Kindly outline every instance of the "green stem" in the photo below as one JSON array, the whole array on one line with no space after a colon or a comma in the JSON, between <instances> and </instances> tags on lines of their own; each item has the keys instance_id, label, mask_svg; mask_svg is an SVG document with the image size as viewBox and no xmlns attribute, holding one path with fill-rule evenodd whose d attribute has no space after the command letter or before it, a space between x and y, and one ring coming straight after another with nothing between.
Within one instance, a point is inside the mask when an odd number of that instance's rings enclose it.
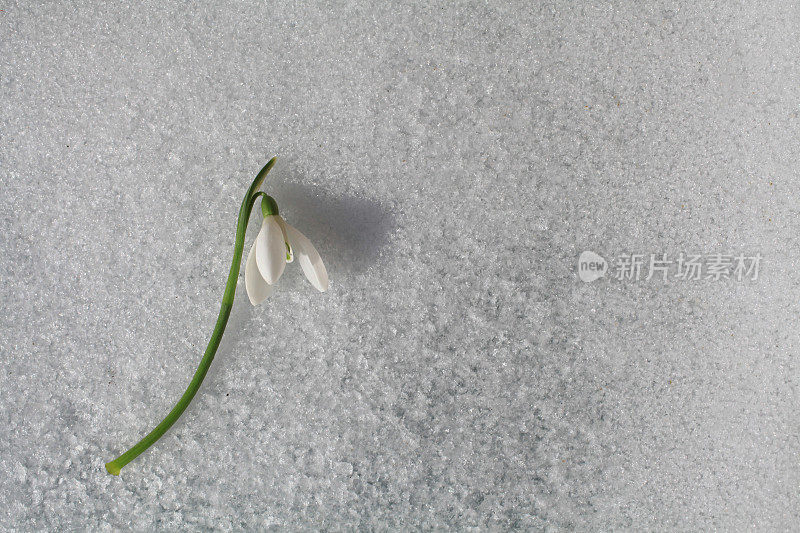
<instances>
[{"instance_id":1,"label":"green stem","mask_svg":"<svg viewBox=\"0 0 800 533\"><path fill-rule=\"evenodd\" d=\"M164 419L153 430L127 451L112 461L105 465L108 472L114 475L119 475L121 469L156 442L179 418L193 399L206 375L218 348L232 308L241 263L247 224L255 201L259 196L256 191L275 162L274 156L260 171L248 190L242 203L239 214L233 258L218 318L210 340L202 359L188 387L178 402Z\"/></svg>"}]
</instances>

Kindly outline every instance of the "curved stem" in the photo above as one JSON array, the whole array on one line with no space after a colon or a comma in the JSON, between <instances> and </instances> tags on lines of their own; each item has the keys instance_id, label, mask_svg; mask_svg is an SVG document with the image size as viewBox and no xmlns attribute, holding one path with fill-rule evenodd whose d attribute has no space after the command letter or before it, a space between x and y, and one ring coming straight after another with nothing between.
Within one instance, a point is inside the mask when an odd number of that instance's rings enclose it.
<instances>
[{"instance_id":1,"label":"curved stem","mask_svg":"<svg viewBox=\"0 0 800 533\"><path fill-rule=\"evenodd\" d=\"M112 461L105 465L108 472L114 475L119 475L121 469L157 441L180 417L194 397L207 373L218 348L232 308L241 262L247 225L254 203L259 195L255 193L274 164L274 156L260 171L248 190L245 196L239 213L233 259L222 301L221 309L211 338L200 363L188 387L180 399L170 412L153 430L127 451Z\"/></svg>"}]
</instances>

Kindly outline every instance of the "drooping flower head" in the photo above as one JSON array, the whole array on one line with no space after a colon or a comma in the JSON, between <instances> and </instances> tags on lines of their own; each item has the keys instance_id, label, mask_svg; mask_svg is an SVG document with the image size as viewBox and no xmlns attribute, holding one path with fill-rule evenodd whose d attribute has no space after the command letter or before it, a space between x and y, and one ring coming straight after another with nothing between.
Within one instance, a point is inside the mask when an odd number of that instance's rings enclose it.
<instances>
[{"instance_id":1,"label":"drooping flower head","mask_svg":"<svg viewBox=\"0 0 800 533\"><path fill-rule=\"evenodd\" d=\"M321 257L309 239L298 230L289 224L280 216L276 201L271 197L265 194L262 198L262 212L264 216L261 228L249 252L245 268L245 283L248 296L253 305L259 305L271 294L273 286L281 276L287 263L291 263L296 257L306 277L317 290L324 293L328 288L328 275Z\"/></svg>"}]
</instances>

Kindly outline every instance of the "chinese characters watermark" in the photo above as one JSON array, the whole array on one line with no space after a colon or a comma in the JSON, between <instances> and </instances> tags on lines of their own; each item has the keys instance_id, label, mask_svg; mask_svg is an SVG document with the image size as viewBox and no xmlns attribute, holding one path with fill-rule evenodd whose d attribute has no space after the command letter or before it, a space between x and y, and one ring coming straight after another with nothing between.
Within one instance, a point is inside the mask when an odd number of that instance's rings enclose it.
<instances>
[{"instance_id":1,"label":"chinese characters watermark","mask_svg":"<svg viewBox=\"0 0 800 533\"><path fill-rule=\"evenodd\" d=\"M713 253L707 254L686 254L682 252L672 260L666 253L636 254L624 254L617 257L610 263L597 253L590 251L585 251L580 254L578 262L578 275L583 282L590 282L605 276L620 281L649 281L654 278L658 281L667 282L671 280L691 281L708 280L718 281L725 280L743 281L744 279L757 280L763 256L758 252L754 255Z\"/></svg>"}]
</instances>

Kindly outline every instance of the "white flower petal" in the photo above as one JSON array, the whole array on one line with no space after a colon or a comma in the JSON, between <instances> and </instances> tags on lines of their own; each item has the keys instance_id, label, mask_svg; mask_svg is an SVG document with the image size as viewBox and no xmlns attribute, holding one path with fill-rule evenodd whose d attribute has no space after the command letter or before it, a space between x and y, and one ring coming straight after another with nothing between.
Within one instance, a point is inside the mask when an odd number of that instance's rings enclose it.
<instances>
[{"instance_id":1,"label":"white flower petal","mask_svg":"<svg viewBox=\"0 0 800 533\"><path fill-rule=\"evenodd\" d=\"M245 269L245 281L246 291L252 305L256 306L263 302L272 292L272 288L263 278L258 269L256 262L256 243L254 241L247 258Z\"/></svg>"},{"instance_id":2,"label":"white flower petal","mask_svg":"<svg viewBox=\"0 0 800 533\"><path fill-rule=\"evenodd\" d=\"M283 272L286 264L286 247L282 231L276 219L276 215L271 215L264 218L261 229L256 239L256 262L258 269L266 282L271 285L275 284Z\"/></svg>"},{"instance_id":3,"label":"white flower petal","mask_svg":"<svg viewBox=\"0 0 800 533\"><path fill-rule=\"evenodd\" d=\"M308 279L317 290L324 292L328 289L329 283L328 274L319 254L309 239L294 227L286 223L285 225L294 254Z\"/></svg>"}]
</instances>

